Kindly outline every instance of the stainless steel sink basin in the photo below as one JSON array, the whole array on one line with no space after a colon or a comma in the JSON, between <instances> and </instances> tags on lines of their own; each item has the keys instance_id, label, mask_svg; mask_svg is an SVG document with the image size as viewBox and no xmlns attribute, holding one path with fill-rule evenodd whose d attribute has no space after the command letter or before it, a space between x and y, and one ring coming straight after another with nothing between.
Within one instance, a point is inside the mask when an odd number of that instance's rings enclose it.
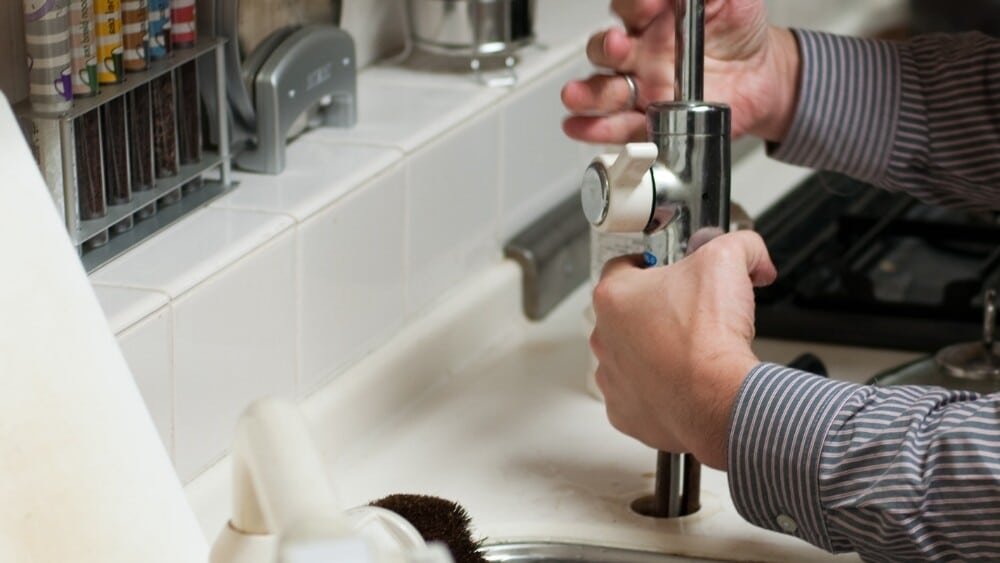
<instances>
[{"instance_id":1,"label":"stainless steel sink basin","mask_svg":"<svg viewBox=\"0 0 1000 563\"><path fill-rule=\"evenodd\" d=\"M595 546L555 543L512 543L486 546L481 550L487 561L501 563L670 563L708 563L710 560L640 551Z\"/></svg>"}]
</instances>

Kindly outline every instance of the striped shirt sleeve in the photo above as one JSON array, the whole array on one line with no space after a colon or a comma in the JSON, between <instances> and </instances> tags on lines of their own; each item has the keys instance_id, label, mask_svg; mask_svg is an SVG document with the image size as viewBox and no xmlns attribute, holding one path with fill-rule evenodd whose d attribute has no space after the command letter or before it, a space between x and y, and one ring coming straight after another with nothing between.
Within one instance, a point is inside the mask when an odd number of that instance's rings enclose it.
<instances>
[{"instance_id":1,"label":"striped shirt sleeve","mask_svg":"<svg viewBox=\"0 0 1000 563\"><path fill-rule=\"evenodd\" d=\"M1000 209L1000 41L979 33L923 35L904 43L844 37L824 33L796 30L802 62L798 103L792 125L782 144L769 146L772 157L797 165L840 172L889 190L904 191L931 203L974 209Z\"/></svg>"},{"instance_id":2,"label":"striped shirt sleeve","mask_svg":"<svg viewBox=\"0 0 1000 563\"><path fill-rule=\"evenodd\" d=\"M838 382L772 364L759 364L745 380L733 409L728 446L729 483L734 503L741 515L755 525L793 535L831 552L857 551L867 561L1000 561L1000 393L987 396L925 387L882 388Z\"/></svg>"}]
</instances>

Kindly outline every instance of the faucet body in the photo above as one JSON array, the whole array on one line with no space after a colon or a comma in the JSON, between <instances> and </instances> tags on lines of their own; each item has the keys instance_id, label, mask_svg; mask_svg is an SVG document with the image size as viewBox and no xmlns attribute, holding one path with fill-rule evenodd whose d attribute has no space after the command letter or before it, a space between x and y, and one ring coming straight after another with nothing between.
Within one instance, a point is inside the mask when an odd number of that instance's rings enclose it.
<instances>
[{"instance_id":1,"label":"faucet body","mask_svg":"<svg viewBox=\"0 0 1000 563\"><path fill-rule=\"evenodd\" d=\"M676 262L709 240L728 230L730 203L730 171L731 122L729 106L703 102L704 26L704 0L675 0L675 100L651 104L647 109L648 143L627 144L619 156L603 155L595 160L585 174L582 189L584 211L591 223L601 232L642 232L649 235L668 228L673 240L665 262ZM678 517L695 512L699 509L700 465L692 455L658 452L655 494L637 500L632 508L645 515L659 517Z\"/></svg>"}]
</instances>

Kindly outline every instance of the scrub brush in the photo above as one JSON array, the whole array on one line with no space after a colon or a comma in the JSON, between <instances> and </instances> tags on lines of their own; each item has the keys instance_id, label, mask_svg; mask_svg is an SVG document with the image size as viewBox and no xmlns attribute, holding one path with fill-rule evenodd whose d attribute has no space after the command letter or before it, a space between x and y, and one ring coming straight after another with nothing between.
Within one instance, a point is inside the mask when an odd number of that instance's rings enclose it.
<instances>
[{"instance_id":1,"label":"scrub brush","mask_svg":"<svg viewBox=\"0 0 1000 563\"><path fill-rule=\"evenodd\" d=\"M455 563L487 563L485 558L478 552L483 542L474 540L470 529L471 519L465 508L451 501L431 496L407 494L394 494L372 502L371 505L389 510L398 514L410 522L427 542L435 541L444 543L450 551Z\"/></svg>"}]
</instances>

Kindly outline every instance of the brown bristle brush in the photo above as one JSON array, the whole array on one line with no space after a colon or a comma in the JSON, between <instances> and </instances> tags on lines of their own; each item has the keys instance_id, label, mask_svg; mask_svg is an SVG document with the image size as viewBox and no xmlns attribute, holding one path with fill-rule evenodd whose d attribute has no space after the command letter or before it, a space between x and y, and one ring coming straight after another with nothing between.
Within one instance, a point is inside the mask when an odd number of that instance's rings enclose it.
<instances>
[{"instance_id":1,"label":"brown bristle brush","mask_svg":"<svg viewBox=\"0 0 1000 563\"><path fill-rule=\"evenodd\" d=\"M463 507L451 501L431 496L407 494L394 494L372 502L371 505L392 511L409 521L427 542L435 541L444 543L448 548L455 563L486 563L486 559L478 552L483 542L474 540L470 528L471 518Z\"/></svg>"}]
</instances>

